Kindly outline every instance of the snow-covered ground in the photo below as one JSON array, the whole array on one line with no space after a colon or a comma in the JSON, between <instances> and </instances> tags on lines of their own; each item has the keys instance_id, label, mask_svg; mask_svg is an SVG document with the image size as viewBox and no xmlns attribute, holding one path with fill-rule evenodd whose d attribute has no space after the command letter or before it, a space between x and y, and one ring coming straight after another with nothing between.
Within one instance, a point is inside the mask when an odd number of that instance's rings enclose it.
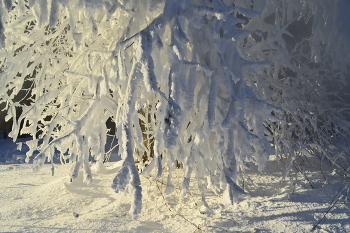
<instances>
[{"instance_id":1,"label":"snow-covered ground","mask_svg":"<svg viewBox=\"0 0 350 233\"><path fill-rule=\"evenodd\" d=\"M115 193L110 187L111 182L118 168L112 163L108 163L106 169L99 172L93 171L93 183L89 186L85 185L80 179L70 183L69 172L69 164L65 165L55 164L55 173L53 177L51 164L47 164L37 173L33 172L31 165L23 163L25 151L20 152L15 150L16 146L10 140L0 139L0 204L0 232L177 232L309 232L328 210L341 185L335 181L321 189L312 189L300 178L300 182L296 184L295 193L289 196L289 191L280 181L282 171L277 168L275 160L271 157L269 172L258 173L254 166L245 176L245 189L249 195L233 205L225 205L221 197L209 191L206 196L209 207L202 205L200 192L195 189L196 182L190 183L193 185L188 196L182 197L180 188L181 180L174 179L176 187L172 195L165 195L165 180L159 179L154 176L143 176L141 180L143 188L143 211L137 220L133 220L128 213L130 206L130 195L121 193ZM350 232L349 204L340 199L317 227L315 232ZM178 168L176 175L180 176L182 170Z\"/></svg>"}]
</instances>

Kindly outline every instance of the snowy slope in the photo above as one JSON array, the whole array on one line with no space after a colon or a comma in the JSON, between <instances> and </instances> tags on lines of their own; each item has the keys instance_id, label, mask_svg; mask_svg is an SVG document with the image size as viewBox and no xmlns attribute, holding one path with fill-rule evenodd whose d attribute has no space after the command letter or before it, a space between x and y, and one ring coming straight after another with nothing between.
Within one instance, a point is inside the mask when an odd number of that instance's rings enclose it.
<instances>
[{"instance_id":1,"label":"snowy slope","mask_svg":"<svg viewBox=\"0 0 350 233\"><path fill-rule=\"evenodd\" d=\"M305 182L301 182L296 185L296 192L288 197L288 189L281 184L280 179L281 171L276 168L276 160L270 160L270 172L258 173L254 166L245 176L245 189L249 195L243 198L240 202L230 206L225 205L221 197L212 192L207 193L208 208L204 206L199 192L192 186L197 184L194 179L188 195L183 197L180 189L182 180L174 179L175 191L172 195L165 195L165 181L156 178L155 174L141 177L141 182L143 186L143 211L137 220L132 220L128 213L130 208L130 194L116 193L109 186L119 167L113 163L108 163L106 169L99 172L93 171L93 183L89 186L83 183L81 178L70 183L69 172L69 164L65 165L56 164L53 177L51 164L46 164L38 173L34 173L30 164L0 164L0 200L1 204L0 227L0 232L208 232L309 232L319 219L324 216L341 185L336 182L321 189L311 190ZM323 221L317 228L315 232L350 232L349 205L341 200L332 208ZM6 155L16 146L2 140L1 145L1 151L7 150ZM180 177L182 170L178 169L175 173Z\"/></svg>"}]
</instances>

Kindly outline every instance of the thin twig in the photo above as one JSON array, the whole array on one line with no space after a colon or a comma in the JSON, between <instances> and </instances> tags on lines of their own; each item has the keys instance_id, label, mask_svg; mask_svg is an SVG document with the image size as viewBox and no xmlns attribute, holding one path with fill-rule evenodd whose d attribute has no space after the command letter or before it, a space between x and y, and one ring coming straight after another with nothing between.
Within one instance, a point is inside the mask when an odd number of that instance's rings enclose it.
<instances>
[{"instance_id":1,"label":"thin twig","mask_svg":"<svg viewBox=\"0 0 350 233\"><path fill-rule=\"evenodd\" d=\"M338 195L341 191L343 187L343 184L339 189L337 193L334 197L332 201L331 200L331 204L332 204Z\"/></svg>"},{"instance_id":2,"label":"thin twig","mask_svg":"<svg viewBox=\"0 0 350 233\"><path fill-rule=\"evenodd\" d=\"M199 209L199 207L193 195L190 191L186 192L191 196L193 203L194 201L195 206L200 213L202 214L202 213ZM162 185L166 185L164 182L160 181L155 178L151 176L148 176L152 178L157 182L161 183ZM181 188L175 187L176 191L177 190ZM182 206L177 212L183 208Z\"/></svg>"},{"instance_id":3,"label":"thin twig","mask_svg":"<svg viewBox=\"0 0 350 233\"><path fill-rule=\"evenodd\" d=\"M158 184L159 181L156 180L157 187L163 199L165 204L168 208L170 212L174 213L175 217L176 216L180 216L181 217L189 223L191 224L198 229L199 229L199 226L198 226L192 222L187 219L183 216L177 213L175 213L174 212L170 207L166 201L164 196Z\"/></svg>"},{"instance_id":4,"label":"thin twig","mask_svg":"<svg viewBox=\"0 0 350 233\"><path fill-rule=\"evenodd\" d=\"M160 188L158 184L158 182L165 185L162 181L157 181L159 180L155 179L157 187L163 199L165 204L169 210L171 212L175 215L173 216L178 216L182 218L189 223L195 227L196 227L196 230L193 232L196 232L204 227L209 227L219 229L228 232L228 230L224 228L214 226L204 225L211 221L216 220L228 220L236 223L240 225L242 225L242 223L241 223L229 218L220 217L216 218L212 218L208 220L206 220L202 223L197 226L196 224L185 218L185 217L178 213L175 213L168 204L163 193ZM194 199L194 198L191 193L192 198ZM196 205L198 204L196 203L195 203Z\"/></svg>"},{"instance_id":5,"label":"thin twig","mask_svg":"<svg viewBox=\"0 0 350 233\"><path fill-rule=\"evenodd\" d=\"M309 182L309 185L313 188L311 189L315 189L315 188L314 186L306 175L304 171L300 168L299 164L294 161L293 160L293 164L297 170L299 172L303 175L304 179Z\"/></svg>"},{"instance_id":6,"label":"thin twig","mask_svg":"<svg viewBox=\"0 0 350 233\"><path fill-rule=\"evenodd\" d=\"M343 196L344 195L340 195L337 200L332 204L334 205L331 205L327 211L323 216L311 230L312 231L314 231L319 224L321 223L329 212L335 205Z\"/></svg>"},{"instance_id":7,"label":"thin twig","mask_svg":"<svg viewBox=\"0 0 350 233\"><path fill-rule=\"evenodd\" d=\"M116 145L107 152L106 153L104 157L103 163L107 162L107 160L109 160L111 154L114 150L115 149L120 146L119 145L118 143L117 145Z\"/></svg>"}]
</instances>

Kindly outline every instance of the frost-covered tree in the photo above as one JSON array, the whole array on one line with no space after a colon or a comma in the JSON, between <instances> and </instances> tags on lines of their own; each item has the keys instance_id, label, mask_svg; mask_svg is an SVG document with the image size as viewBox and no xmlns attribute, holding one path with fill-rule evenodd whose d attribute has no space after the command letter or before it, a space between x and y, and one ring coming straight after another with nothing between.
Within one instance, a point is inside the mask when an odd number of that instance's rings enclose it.
<instances>
[{"instance_id":1,"label":"frost-covered tree","mask_svg":"<svg viewBox=\"0 0 350 233\"><path fill-rule=\"evenodd\" d=\"M239 186L241 172L248 168L250 162L258 165L260 172L265 168L269 157L272 153L271 142L280 158L286 159L286 176L299 156L322 156L348 174L350 157L331 139L345 133L346 127L342 114L344 101L333 107L330 95L336 96L327 89L327 84L343 85L350 64L346 41L346 20L336 12L350 5L344 1L335 2L310 0L290 1L285 0L251 1L157 0L141 1L83 0L19 1L3 0L2 4L0 26L0 77L3 84L0 88L0 100L6 103L7 119L14 118L11 135L15 141L18 134L30 134L33 140L26 142L30 149L27 155L28 162L35 149L39 151L33 162L37 169L47 160L52 162L55 150L59 150L61 162L72 162L71 176L74 180L82 170L86 184L91 183L90 157L101 169L109 154L105 150L108 132L107 121L113 121L122 161L122 167L113 180L112 187L117 192L128 190L133 197L131 215L136 218L141 210L142 193L139 175L155 171L159 177L167 169L166 194L175 190L171 180L175 168L182 167L184 171L182 186L183 194L187 194L193 172L199 181L199 189L209 188L225 196L231 204L244 192ZM312 34L304 38L293 35L292 26L300 21L307 27L310 19ZM334 43L329 33L338 34L339 43ZM16 115L16 108L22 108L21 116ZM16 97L23 94L23 100Z\"/></svg>"}]
</instances>

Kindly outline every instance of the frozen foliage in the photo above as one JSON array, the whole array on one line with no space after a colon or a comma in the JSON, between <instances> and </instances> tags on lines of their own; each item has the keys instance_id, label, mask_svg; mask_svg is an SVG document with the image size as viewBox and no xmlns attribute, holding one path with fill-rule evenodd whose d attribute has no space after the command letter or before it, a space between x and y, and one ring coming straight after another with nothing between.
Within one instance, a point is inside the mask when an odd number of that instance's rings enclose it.
<instances>
[{"instance_id":1,"label":"frozen foliage","mask_svg":"<svg viewBox=\"0 0 350 233\"><path fill-rule=\"evenodd\" d=\"M33 162L37 169L46 161L52 162L56 150L60 151L60 161L72 163L71 176L74 181L82 170L84 182L88 184L92 181L90 162L95 161L100 169L108 156L104 148L110 131L118 141L122 164L111 185L116 192L127 191L134 196L130 215L136 218L141 211L142 191L139 174L147 175L155 169L158 176L162 176L163 168L168 170L166 193L173 192L172 171L179 167L183 168L182 193L187 194L193 173L199 181L198 189L209 188L227 198L227 202L232 203L245 193L239 185L242 172L249 167L249 162L257 164L260 171L266 168L267 160L273 152L272 144L286 166L285 177L293 168L301 171L297 158L314 157L331 162L347 175L350 167L348 153L333 139L341 138L347 129L346 122L342 116L344 101L339 101L333 106L331 96L340 97L326 88L327 84L344 85L349 65L349 46L346 42L346 19L336 12L350 6L344 1L280 1L276 0L260 1L187 1L175 0L131 1L52 0L14 1L4 0L1 7L0 36L0 70L1 74L0 100L6 103L7 119L15 118L11 134L14 140L21 134L30 134L33 139L27 143L30 150L27 154L28 161L35 149L39 151ZM313 35L303 38L293 35L289 26L302 21L307 27L309 19ZM334 44L330 34L339 34L340 42ZM23 112L18 115L19 107Z\"/></svg>"}]
</instances>

